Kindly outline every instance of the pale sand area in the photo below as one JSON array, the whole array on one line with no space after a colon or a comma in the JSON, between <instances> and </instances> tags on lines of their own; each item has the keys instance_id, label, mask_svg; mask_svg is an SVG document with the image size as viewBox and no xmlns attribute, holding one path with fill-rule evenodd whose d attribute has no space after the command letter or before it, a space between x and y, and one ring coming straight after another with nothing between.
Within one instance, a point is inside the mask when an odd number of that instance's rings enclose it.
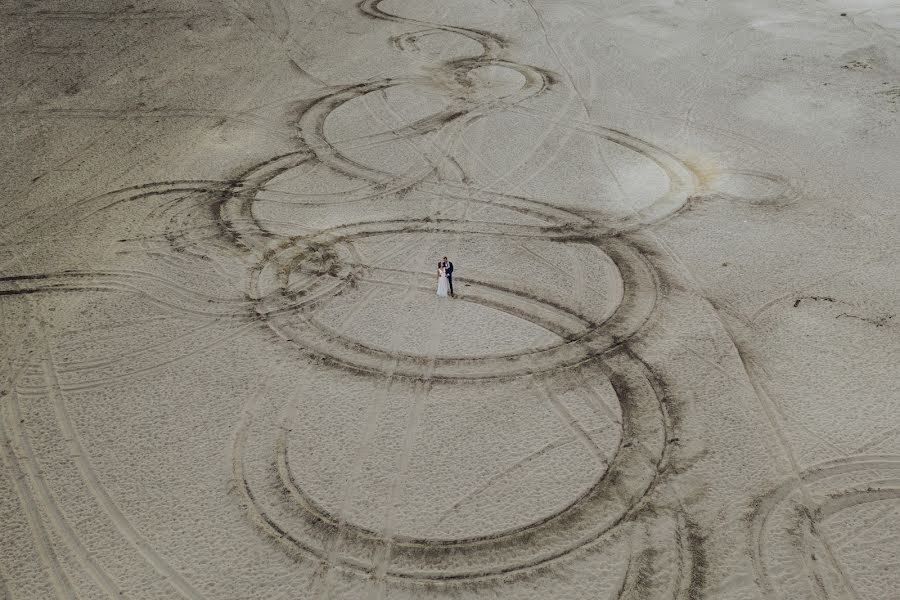
<instances>
[{"instance_id":1,"label":"pale sand area","mask_svg":"<svg viewBox=\"0 0 900 600\"><path fill-rule=\"evenodd\" d=\"M202 1L190 2L5 2L0 17L0 179L0 386L0 598L341 599L779 599L900 599L900 419L898 415L900 190L900 9L895 2L585 2L562 0ZM436 299L434 268L444 254L454 262L457 300Z\"/></svg>"}]
</instances>

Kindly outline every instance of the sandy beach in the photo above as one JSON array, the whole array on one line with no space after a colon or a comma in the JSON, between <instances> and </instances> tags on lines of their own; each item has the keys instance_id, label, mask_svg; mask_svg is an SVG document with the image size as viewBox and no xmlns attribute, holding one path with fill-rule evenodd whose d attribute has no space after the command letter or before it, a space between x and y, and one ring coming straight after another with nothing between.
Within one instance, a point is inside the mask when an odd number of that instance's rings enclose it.
<instances>
[{"instance_id":1,"label":"sandy beach","mask_svg":"<svg viewBox=\"0 0 900 600\"><path fill-rule=\"evenodd\" d=\"M135 2L9 1L0 11L0 599L651 600L900 599L900 207L900 5L884 0L647 3L567 0L353 1L253 0ZM454 298L437 298L437 262L446 255L453 263Z\"/></svg>"}]
</instances>

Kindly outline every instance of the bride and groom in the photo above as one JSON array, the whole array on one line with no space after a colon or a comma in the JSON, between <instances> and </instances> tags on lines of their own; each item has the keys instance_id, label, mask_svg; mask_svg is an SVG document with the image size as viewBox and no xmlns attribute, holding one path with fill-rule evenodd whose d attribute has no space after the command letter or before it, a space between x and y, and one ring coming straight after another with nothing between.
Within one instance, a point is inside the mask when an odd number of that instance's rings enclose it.
<instances>
[{"instance_id":1,"label":"bride and groom","mask_svg":"<svg viewBox=\"0 0 900 600\"><path fill-rule=\"evenodd\" d=\"M454 297L452 279L453 267L453 263L445 256L438 264L437 274L438 280L437 296L444 298L448 296Z\"/></svg>"}]
</instances>

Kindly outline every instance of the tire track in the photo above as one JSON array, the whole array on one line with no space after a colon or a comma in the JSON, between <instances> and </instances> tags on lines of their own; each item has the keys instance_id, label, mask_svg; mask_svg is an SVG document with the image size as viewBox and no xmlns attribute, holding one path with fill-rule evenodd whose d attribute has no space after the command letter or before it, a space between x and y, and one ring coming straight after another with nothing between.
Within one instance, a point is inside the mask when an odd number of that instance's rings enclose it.
<instances>
[{"instance_id":1,"label":"tire track","mask_svg":"<svg viewBox=\"0 0 900 600\"><path fill-rule=\"evenodd\" d=\"M549 33L543 19L531 0L524 0L533 13L540 28L544 35L547 47L553 55L557 63L565 74L589 121L593 119L590 104L579 89L566 63L564 62L551 41ZM627 200L622 185L608 161L605 155L595 140L595 148L598 157L615 183L623 199Z\"/></svg>"},{"instance_id":2,"label":"tire track","mask_svg":"<svg viewBox=\"0 0 900 600\"><path fill-rule=\"evenodd\" d=\"M658 284L655 272L642 256L630 246L613 238L604 241L601 248L619 268L623 281L628 281L622 303L604 323L595 323L588 329L552 348L525 353L511 361L509 356L499 359L487 357L477 359L459 358L441 358L437 360L434 377L438 379L470 379L500 377L531 372L538 364L543 371L579 363L592 356L618 346L641 329L656 309L656 288ZM362 372L376 372L384 358L384 352L367 346L358 341L342 342L330 332L320 332L310 329L293 329L278 334L287 339L297 339L301 345L315 353L326 356L337 364ZM422 375L424 369L416 356L402 356L401 374L415 378ZM391 223L376 223L378 229L367 234L373 235L399 231L383 229ZM539 362L530 365L522 362L526 355ZM341 232L340 239L348 239L350 232ZM333 230L329 235L336 236L338 230ZM565 313L572 309L559 307ZM520 291L509 290L520 295Z\"/></svg>"},{"instance_id":3,"label":"tire track","mask_svg":"<svg viewBox=\"0 0 900 600\"><path fill-rule=\"evenodd\" d=\"M602 451L595 441L591 438L578 421L565 406L562 402L557 399L550 391L543 380L539 377L532 377L531 381L535 388L539 391L539 395L549 404L563 426L572 431L574 435L597 461L604 471L609 465L609 459Z\"/></svg>"},{"instance_id":4,"label":"tire track","mask_svg":"<svg viewBox=\"0 0 900 600\"><path fill-rule=\"evenodd\" d=\"M47 533L38 509L39 504L35 500L30 491L27 483L28 475L21 470L15 458L15 451L7 435L8 420L5 416L7 402L0 406L0 458L5 466L29 525L29 529L45 571L49 573L52 586L59 600L77 600L78 596L68 577L62 567ZM10 385L15 385L15 376Z\"/></svg>"},{"instance_id":5,"label":"tire track","mask_svg":"<svg viewBox=\"0 0 900 600\"><path fill-rule=\"evenodd\" d=\"M60 537L65 545L69 547L77 562L105 594L111 598L119 598L122 593L119 586L93 558L93 553L86 548L63 514L43 475L42 470L33 450L26 429L19 424L24 422L15 388L14 386L7 396L8 412L0 444L12 448L8 458L14 465L14 472L21 473L35 491L35 505L39 512L46 514L51 525ZM24 460L19 461L17 454L24 456ZM5 437L8 431L10 438ZM22 470L22 462L26 466Z\"/></svg>"},{"instance_id":6,"label":"tire track","mask_svg":"<svg viewBox=\"0 0 900 600\"><path fill-rule=\"evenodd\" d=\"M734 345L735 351L741 362L744 372L754 391L754 396L757 400L770 427L778 442L784 457L788 462L794 477L799 483L798 488L803 498L803 502L807 507L812 506L812 500L809 492L801 475L802 471L797 460L787 435L778 420L779 407L772 399L754 370L753 363L742 351L736 337L727 323L720 318L715 306L701 292L699 296L705 300L712 308L724 330L728 334ZM851 596L855 598L856 594L851 585L846 579L837 561L836 557L824 531L820 531L825 556L833 567ZM665 253L683 272L687 277L686 281L696 289L701 289L692 274L674 252L669 249L660 239L655 240Z\"/></svg>"},{"instance_id":7,"label":"tire track","mask_svg":"<svg viewBox=\"0 0 900 600\"><path fill-rule=\"evenodd\" d=\"M126 360L130 362L136 358L171 345L176 342L192 337L211 328L219 322L211 320L210 322L195 328L188 330L165 341L144 346L138 350L117 353L115 357L101 360L79 361L67 361L61 364L57 370L59 374L76 373L80 371L100 369L111 366Z\"/></svg>"},{"instance_id":8,"label":"tire track","mask_svg":"<svg viewBox=\"0 0 900 600\"><path fill-rule=\"evenodd\" d=\"M63 392L82 391L94 389L121 382L123 379L155 372L163 368L190 358L195 358L209 350L221 345L240 335L256 325L251 322L240 327L228 334L218 338L196 350L179 354L169 359L149 366L133 369L125 373L104 378L99 378L64 384L55 379L55 385Z\"/></svg>"},{"instance_id":9,"label":"tire track","mask_svg":"<svg viewBox=\"0 0 900 600\"><path fill-rule=\"evenodd\" d=\"M607 228L609 233L625 232L635 230L644 226L661 222L680 211L697 188L697 176L688 166L674 155L651 143L621 131L601 126L589 122L584 124L566 125L574 129L609 141L633 152L653 162L665 173L669 180L669 189L665 194L642 208L632 210L632 217L600 226ZM509 109L513 112L527 116L543 118L547 116L533 109L517 106Z\"/></svg>"},{"instance_id":10,"label":"tire track","mask_svg":"<svg viewBox=\"0 0 900 600\"><path fill-rule=\"evenodd\" d=\"M426 401L432 386L430 377L433 372L435 359L442 337L442 322L438 303L436 304L431 319L431 330L429 336L429 347L426 353L429 363L424 378L415 382L412 406L410 410L400 458L392 485L381 535L385 541L380 557L376 556L372 578L374 586L369 595L376 600L383 600L385 592L385 578L391 562L394 540L397 528L397 512L402 495L402 488L422 421Z\"/></svg>"},{"instance_id":11,"label":"tire track","mask_svg":"<svg viewBox=\"0 0 900 600\"><path fill-rule=\"evenodd\" d=\"M351 510L354 483L358 480L366 452L376 432L377 422L374 418L383 411L394 383L392 368L388 363L384 376L379 382L375 401L368 411L362 440L354 461L353 474L347 481L339 514L331 515L306 496L294 480L288 460L288 441L286 433L290 430L290 424L297 418L298 408L294 403L285 418L285 423L276 436L276 467L282 488L297 506L327 525L331 534L322 542L320 551L289 534L272 520L258 504L242 471L238 475L243 484L245 498L263 531L278 541L291 557L297 557L297 551L312 553L320 559L324 572L317 596L325 599L330 595L334 582L333 566L349 562L340 553L346 514ZM366 572L371 572L373 568L351 561ZM395 332L395 345L399 333Z\"/></svg>"},{"instance_id":12,"label":"tire track","mask_svg":"<svg viewBox=\"0 0 900 600\"><path fill-rule=\"evenodd\" d=\"M862 455L826 462L801 472L797 478L790 479L756 501L750 517L751 553L757 584L768 598L779 598L777 588L769 575L767 547L764 542L769 519L795 492L799 492L803 501L802 509L809 520L811 515L818 514L817 521L829 515L854 505L871 501L897 497L896 490L852 490L849 496L842 492L829 495L829 500L821 506L813 501L807 487L840 475L878 472L882 470L900 472L900 457L889 455ZM839 578L847 594L855 597L859 597L834 554L831 541L822 530L821 524L817 524L810 533L811 537L818 538L829 566Z\"/></svg>"},{"instance_id":13,"label":"tire track","mask_svg":"<svg viewBox=\"0 0 900 600\"><path fill-rule=\"evenodd\" d=\"M381 0L362 0L357 9L368 18L417 27L417 32L394 37L398 48L413 42L411 35L441 31L475 41L483 49L479 56L445 61L422 79L383 78L335 89L300 110L294 124L299 130L301 150L274 157L224 182L202 184L148 184L138 190L79 205L81 222L114 205L144 198L167 200L166 194L184 194L151 211L145 222L166 221L165 242L205 260L207 244L182 229L194 216L180 209L188 198L210 206L224 252L241 251L241 260L258 261L249 272L249 301L207 297L174 280L148 273L89 274L96 289L144 294L165 312L196 312L213 320L175 339L204 334L222 319L253 319L203 348L202 353L262 323L285 341L332 367L344 367L378 381L376 402L368 408L350 478L344 484L336 516L313 504L293 479L288 463L288 429L299 416L300 403L289 404L275 437L276 470L280 483L253 483L245 477L244 457L256 408L267 391L265 380L246 402L235 433L232 458L235 481L251 521L297 561L311 555L324 569L317 595L330 597L337 571L355 571L368 578L371 599L388 595L388 582L443 583L492 579L535 570L640 525L646 529L623 580L623 594L667 589L660 558L645 551L673 531L681 576L689 561L685 532L691 525L683 514L649 520L651 496L667 465L668 415L652 372L627 346L655 314L662 290L656 269L634 239L610 236L676 214L696 182L691 171L677 157L625 133L563 119L580 100L591 122L590 107L553 45L540 14L528 0L552 52L574 87L562 116L541 115L540 136L512 169L497 176L487 187L509 180L560 130L564 139L543 165L512 183L514 192L539 175L578 131L592 136L602 161L601 138L649 158L669 176L670 192L630 217L608 225L545 202L478 189L453 155L467 146L464 133L479 117L506 110L539 117L518 104L550 87L553 77L545 71L503 59L507 41L489 32L406 18L381 9ZM528 377L572 435L541 448L534 457L578 440L606 467L595 486L564 509L532 524L493 535L451 540L416 539L396 534L404 487L432 385L441 380L497 380L504 377ZM396 286L397 272L377 269L379 263L418 244L417 236L448 233L460 244L467 234L506 239L575 281L575 307L552 304L521 291L481 286L495 297L479 300L496 309L505 293L507 312L538 324L541 319L554 326L564 340L559 349L453 362L437 358L440 318L432 318L428 349L423 355L401 352L396 330L387 352L375 350L342 335L347 325L363 310L378 288L367 290L336 327L329 329L313 313L364 278L353 240L394 233L413 233L412 243L389 242L370 268ZM464 221L352 223L323 230L259 217L255 202L304 206L383 200L408 189L433 195L441 211L455 201L464 202ZM412 382L414 392L380 530L370 532L348 521L365 455L377 432L376 419L401 381ZM582 313L584 289L574 244L591 244L611 258L623 281L622 297L603 319L588 319ZM556 375L568 370L591 396L593 410L609 415L624 431L621 444L608 465L595 442L550 387ZM181 594L192 599L200 594L148 547L102 488L85 454L79 452L78 471L118 529ZM384 109L405 125L376 134L338 141L326 137L325 120L337 109L353 101L377 120L373 99L384 97ZM386 98L390 88L424 82L460 96L452 107L406 125ZM281 174L295 168L308 174L320 166L367 183L350 193L305 194L267 187ZM66 411L64 366L55 364L44 322L40 325L46 357L41 363L57 419L73 450L81 450L77 432ZM382 143L398 141L426 164L397 173L380 171L344 154L354 150L379 151ZM517 93L496 92L486 100L466 91L468 74L483 66L516 70L527 82ZM290 12L284 2L267 6L271 23L261 22L238 3L236 9L293 62L284 46L291 33ZM540 220L546 228L473 221L472 205L497 207ZM525 245L535 238L562 242L577 270L571 274ZM585 369L599 368L620 401L621 417L590 385ZM293 503L300 517L266 514L262 494ZM88 390L186 358L182 356L126 374L77 384ZM450 511L532 460L529 455L456 503ZM24 293L75 291L79 286L50 280ZM106 368L122 358L75 362L69 372ZM192 269L145 242L143 254L154 253L180 272ZM167 340L127 354L125 358L141 357L171 343ZM418 289L415 274L400 271L408 295ZM680 580L667 591L678 598L693 596ZM279 234L277 226L298 228L303 235ZM197 310L211 299L222 312ZM6 284L22 294L24 282L12 281ZM287 18L283 28L274 15L277 9ZM473 158L487 165L486 157L468 149Z\"/></svg>"},{"instance_id":14,"label":"tire track","mask_svg":"<svg viewBox=\"0 0 900 600\"><path fill-rule=\"evenodd\" d=\"M400 562L383 563L384 580L449 582L493 578L506 574L534 569L561 559L575 550L595 542L637 514L643 501L656 484L660 466L665 464L666 418L653 387L624 355L611 355L608 360L614 388L627 408L625 430L637 443L622 444L607 474L587 494L559 512L533 524L485 537L446 541L393 536L390 555ZM311 501L294 482L288 482L296 495L295 503L307 516L293 524L305 532L299 538L263 514L260 518L274 539L284 545L289 555L298 557L310 553L322 560L322 548L333 535L335 519ZM341 567L372 577L376 566L357 556L385 556L385 542L382 533L362 529L345 522L341 530L344 552L339 555ZM444 565L440 570L434 571L434 564Z\"/></svg>"},{"instance_id":15,"label":"tire track","mask_svg":"<svg viewBox=\"0 0 900 600\"><path fill-rule=\"evenodd\" d=\"M546 444L533 452L518 460L508 467L487 478L484 483L464 494L455 501L445 510L437 515L438 519L432 524L436 528L454 513L458 511L461 507L489 489L496 483L512 475L533 461L549 454L556 449L562 448L572 443L580 442L581 440L577 435L557 439ZM584 430L587 435L606 430L604 428Z\"/></svg>"},{"instance_id":16,"label":"tire track","mask_svg":"<svg viewBox=\"0 0 900 600\"><path fill-rule=\"evenodd\" d=\"M251 314L252 303L246 300L234 301L205 297L191 299L187 292L180 294L187 297L186 303L191 305L213 303L245 309L237 314L233 311L223 312L208 311L189 308L157 297L137 285L123 281L119 275L86 272L73 274L41 274L0 278L0 296L12 296L29 294L84 291L103 291L136 294L156 307L192 316L217 319L230 318L245 318ZM55 283L54 280L73 281L75 284ZM22 287L22 282L34 282L31 287ZM82 280L86 283L78 285ZM5 283L7 288L1 289Z\"/></svg>"},{"instance_id":17,"label":"tire track","mask_svg":"<svg viewBox=\"0 0 900 600\"><path fill-rule=\"evenodd\" d=\"M181 596L190 600L201 600L205 597L192 586L156 552L148 542L131 524L101 484L80 441L80 437L68 413L62 389L58 380L45 324L39 316L37 323L44 353L43 363L48 392L54 405L57 420L77 465L82 478L97 502L104 510L120 533L144 558Z\"/></svg>"},{"instance_id":18,"label":"tire track","mask_svg":"<svg viewBox=\"0 0 900 600\"><path fill-rule=\"evenodd\" d=\"M334 573L332 567L339 564L338 556L340 552L344 526L352 509L356 484L362 473L363 464L377 432L378 417L383 413L395 381L394 372L398 361L392 361L385 371L384 377L379 381L374 401L366 412L361 439L352 464L351 471L341 494L341 501L338 513L333 520L336 532L325 548L325 571L320 592L316 597L327 600L333 591L334 581ZM285 451L278 454L285 456L285 462L282 480L291 492L293 497L305 503L305 498L287 466L287 454L285 441ZM358 305L356 310L345 316L337 330L342 329L344 325L351 322L352 318L360 308ZM399 330L394 330L390 346L395 347L399 346ZM413 290L410 285L406 291L406 296Z\"/></svg>"}]
</instances>

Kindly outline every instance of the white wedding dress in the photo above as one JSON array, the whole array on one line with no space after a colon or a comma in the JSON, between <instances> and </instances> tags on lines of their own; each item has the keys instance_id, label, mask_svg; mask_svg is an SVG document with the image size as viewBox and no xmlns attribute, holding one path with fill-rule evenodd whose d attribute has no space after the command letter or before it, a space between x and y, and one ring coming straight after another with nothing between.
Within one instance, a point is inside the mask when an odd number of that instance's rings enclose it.
<instances>
[{"instance_id":1,"label":"white wedding dress","mask_svg":"<svg viewBox=\"0 0 900 600\"><path fill-rule=\"evenodd\" d=\"M447 277L443 268L439 268L438 271L439 278L438 279L437 296L440 297L445 298L448 296L449 288L449 282Z\"/></svg>"}]
</instances>

